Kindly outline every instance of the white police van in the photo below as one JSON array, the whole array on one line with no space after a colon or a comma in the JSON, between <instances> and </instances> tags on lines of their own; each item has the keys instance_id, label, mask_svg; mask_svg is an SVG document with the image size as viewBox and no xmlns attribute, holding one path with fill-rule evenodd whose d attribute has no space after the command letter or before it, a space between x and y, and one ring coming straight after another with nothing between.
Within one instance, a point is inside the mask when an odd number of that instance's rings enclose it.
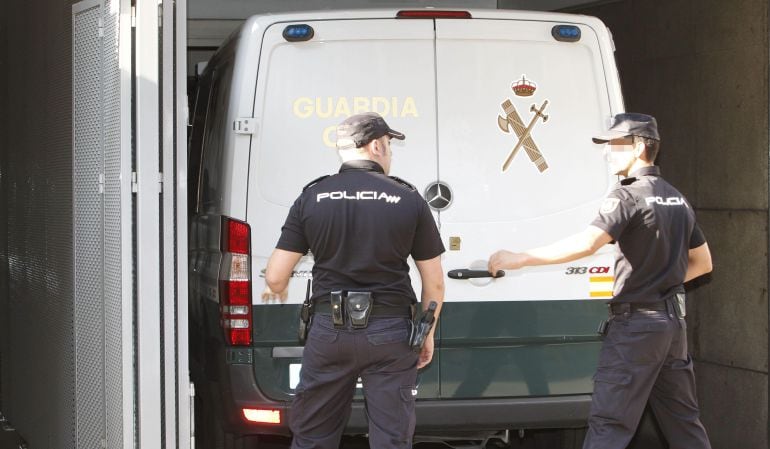
<instances>
[{"instance_id":1,"label":"white police van","mask_svg":"<svg viewBox=\"0 0 770 449\"><path fill-rule=\"evenodd\" d=\"M488 256L498 248L523 249L572 234L589 224L614 179L591 136L606 128L609 118L624 109L609 30L596 18L566 14L513 11L401 10L332 11L251 17L218 49L198 81L189 149L190 232L190 328L191 370L196 388L197 440L205 447L244 446L265 435L289 435L287 417L303 354L297 340L298 315L313 265L312 255L305 256L295 269L286 301L262 302L263 272L291 204L308 181L337 171L340 162L335 151L335 126L350 114L376 110L408 139L394 142L392 173L413 183L433 208L447 251L441 260L447 272L446 301L439 324L433 363L420 374L415 441L503 438L522 429L577 429L585 426L599 344L595 329L612 290L613 258L606 250L572 264L529 268L495 279L483 276ZM347 430L350 435L367 432L359 394ZM564 435L579 443L575 430L565 430Z\"/></svg>"}]
</instances>

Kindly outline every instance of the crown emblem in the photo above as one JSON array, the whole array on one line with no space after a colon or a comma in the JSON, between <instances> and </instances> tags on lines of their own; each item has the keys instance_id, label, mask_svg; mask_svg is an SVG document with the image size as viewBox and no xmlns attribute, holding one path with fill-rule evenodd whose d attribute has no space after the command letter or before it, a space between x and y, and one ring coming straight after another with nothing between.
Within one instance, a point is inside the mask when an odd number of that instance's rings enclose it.
<instances>
[{"instance_id":1,"label":"crown emblem","mask_svg":"<svg viewBox=\"0 0 770 449\"><path fill-rule=\"evenodd\" d=\"M526 97L532 96L537 89L537 85L533 82L527 79L526 79L525 75L522 75L522 79L518 80L511 85L512 90L517 96Z\"/></svg>"}]
</instances>

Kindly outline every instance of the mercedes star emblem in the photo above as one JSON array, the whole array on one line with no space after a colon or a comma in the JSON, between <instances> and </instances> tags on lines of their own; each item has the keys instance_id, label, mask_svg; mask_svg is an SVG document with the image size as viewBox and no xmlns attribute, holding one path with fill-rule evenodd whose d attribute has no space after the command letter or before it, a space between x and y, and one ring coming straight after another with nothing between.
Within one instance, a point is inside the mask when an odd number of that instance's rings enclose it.
<instances>
[{"instance_id":1,"label":"mercedes star emblem","mask_svg":"<svg viewBox=\"0 0 770 449\"><path fill-rule=\"evenodd\" d=\"M425 191L424 196L428 204L433 210L440 211L446 209L452 203L453 195L451 190L448 185L438 181L429 184Z\"/></svg>"}]
</instances>

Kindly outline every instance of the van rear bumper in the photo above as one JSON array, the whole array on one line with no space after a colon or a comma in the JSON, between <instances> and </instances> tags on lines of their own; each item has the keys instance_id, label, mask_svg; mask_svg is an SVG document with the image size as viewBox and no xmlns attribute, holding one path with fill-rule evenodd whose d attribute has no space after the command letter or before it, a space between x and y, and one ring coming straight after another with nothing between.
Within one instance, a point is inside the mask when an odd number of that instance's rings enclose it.
<instances>
[{"instance_id":1,"label":"van rear bumper","mask_svg":"<svg viewBox=\"0 0 770 449\"><path fill-rule=\"evenodd\" d=\"M546 428L573 428L585 426L591 403L591 395L569 395L571 396L514 398L471 399L418 400L416 404L417 425L416 434L423 432L445 434L449 431L465 431ZM366 430L366 422L361 409L361 413L355 413L351 417L348 427L358 430ZM363 409L363 404L354 404L354 412L356 405Z\"/></svg>"},{"instance_id":2,"label":"van rear bumper","mask_svg":"<svg viewBox=\"0 0 770 449\"><path fill-rule=\"evenodd\" d=\"M591 402L591 394L514 398L416 400L416 434L449 436L465 434L469 431L496 431L512 429L578 428L586 425ZM262 395L254 380L250 365L230 365L231 390L224 392L224 404L228 410L230 430L240 434L264 434L289 435L289 411L292 403L271 401ZM281 424L257 424L246 421L240 411L244 408L268 408L280 411ZM345 433L353 435L368 433L363 402L353 402L352 411Z\"/></svg>"}]
</instances>

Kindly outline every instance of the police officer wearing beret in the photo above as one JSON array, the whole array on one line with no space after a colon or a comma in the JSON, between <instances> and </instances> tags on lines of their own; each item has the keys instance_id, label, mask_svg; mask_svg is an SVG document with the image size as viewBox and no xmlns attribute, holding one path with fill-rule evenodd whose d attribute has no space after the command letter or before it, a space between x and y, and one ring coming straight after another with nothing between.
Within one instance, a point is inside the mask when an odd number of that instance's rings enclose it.
<instances>
[{"instance_id":1,"label":"police officer wearing beret","mask_svg":"<svg viewBox=\"0 0 770 449\"><path fill-rule=\"evenodd\" d=\"M284 295L294 266L309 250L314 258L312 299L314 314L304 350L300 379L289 416L293 449L316 448L336 449L350 414L357 378L362 378L370 446L375 449L410 448L415 425L416 370L431 362L434 347L432 330L419 355L411 349L408 341L412 326L412 307L417 301L411 283L407 258L412 255L421 278L423 310L429 301L442 302L444 293L443 271L440 260L444 247L428 205L412 185L389 175L391 163L391 138L404 140L404 134L391 129L376 112L351 116L337 127L337 148L343 163L337 174L319 179L306 186L291 208L266 270L267 294Z\"/></svg>"},{"instance_id":2,"label":"police officer wearing beret","mask_svg":"<svg viewBox=\"0 0 770 449\"><path fill-rule=\"evenodd\" d=\"M660 140L655 119L645 114L623 113L615 116L611 127L606 134L592 139L596 144L606 144L605 150L612 173L626 177L615 186L604 201L597 216L586 230L556 243L520 253L498 250L489 260L489 271L567 262L590 255L607 243L616 243L615 286L609 306L609 327L601 326L604 337L594 381L594 390L584 449L624 449L632 438L648 401L671 448L693 449L711 448L709 440L699 418L692 361L687 351L683 283L711 271L711 256L704 236L696 222L692 208L682 194L662 178L659 168L653 164L659 149Z\"/></svg>"}]
</instances>

